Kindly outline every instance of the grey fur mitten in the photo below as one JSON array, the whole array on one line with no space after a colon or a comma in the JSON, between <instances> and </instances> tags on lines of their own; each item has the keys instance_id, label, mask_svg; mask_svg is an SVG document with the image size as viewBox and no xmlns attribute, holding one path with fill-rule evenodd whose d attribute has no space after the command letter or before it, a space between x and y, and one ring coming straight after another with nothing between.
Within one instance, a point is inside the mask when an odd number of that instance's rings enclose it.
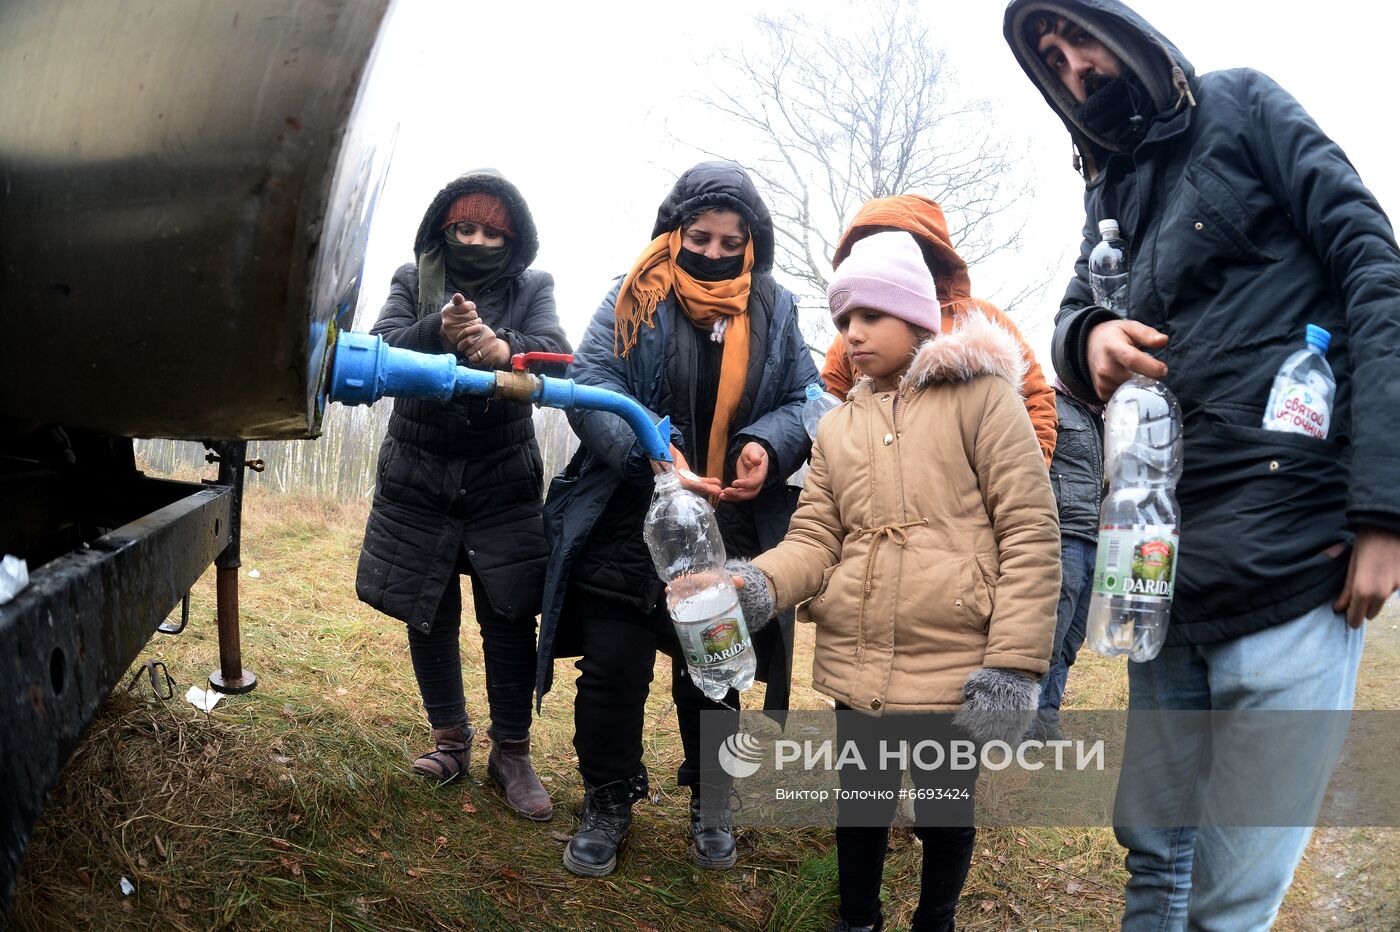
<instances>
[{"instance_id":1,"label":"grey fur mitten","mask_svg":"<svg viewBox=\"0 0 1400 932\"><path fill-rule=\"evenodd\" d=\"M965 700L952 721L978 743L1000 740L1016 745L1026 733L1035 717L1040 697L1040 681L1024 672L999 668L982 668L969 675L964 687Z\"/></svg>"},{"instance_id":2,"label":"grey fur mitten","mask_svg":"<svg viewBox=\"0 0 1400 932\"><path fill-rule=\"evenodd\" d=\"M727 572L744 580L744 586L738 590L739 601L750 635L764 628L774 615L774 594L767 577L757 566L747 560L731 559L724 565Z\"/></svg>"}]
</instances>

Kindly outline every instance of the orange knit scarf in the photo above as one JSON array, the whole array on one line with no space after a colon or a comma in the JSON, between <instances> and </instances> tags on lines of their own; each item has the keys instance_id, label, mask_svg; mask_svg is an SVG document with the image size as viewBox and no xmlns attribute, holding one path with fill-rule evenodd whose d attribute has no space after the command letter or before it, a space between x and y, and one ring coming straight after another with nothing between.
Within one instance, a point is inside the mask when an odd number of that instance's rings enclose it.
<instances>
[{"instance_id":1,"label":"orange knit scarf","mask_svg":"<svg viewBox=\"0 0 1400 932\"><path fill-rule=\"evenodd\" d=\"M692 463L692 468L722 477L729 438L729 430L743 392L749 360L750 332L748 306L753 260L753 239L747 243L742 271L735 279L715 282L697 281L674 262L682 247L680 229L658 236L646 247L622 283L615 310L615 354L625 358L636 343L642 326L653 327L656 306L670 293L675 293L680 309L697 328L712 329L717 320L728 319L724 331L720 377L705 463ZM708 332L699 338L709 339Z\"/></svg>"}]
</instances>

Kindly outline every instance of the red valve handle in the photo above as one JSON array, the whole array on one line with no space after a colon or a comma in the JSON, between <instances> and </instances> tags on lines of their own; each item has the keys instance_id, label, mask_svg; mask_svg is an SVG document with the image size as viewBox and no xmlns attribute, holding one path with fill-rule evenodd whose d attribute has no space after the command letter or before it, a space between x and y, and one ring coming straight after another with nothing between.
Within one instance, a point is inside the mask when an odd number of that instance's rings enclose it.
<instances>
[{"instance_id":1,"label":"red valve handle","mask_svg":"<svg viewBox=\"0 0 1400 932\"><path fill-rule=\"evenodd\" d=\"M573 361L573 355L564 353L538 352L530 352L526 353L513 355L511 361L512 372L525 372L531 363L557 363L568 364Z\"/></svg>"}]
</instances>

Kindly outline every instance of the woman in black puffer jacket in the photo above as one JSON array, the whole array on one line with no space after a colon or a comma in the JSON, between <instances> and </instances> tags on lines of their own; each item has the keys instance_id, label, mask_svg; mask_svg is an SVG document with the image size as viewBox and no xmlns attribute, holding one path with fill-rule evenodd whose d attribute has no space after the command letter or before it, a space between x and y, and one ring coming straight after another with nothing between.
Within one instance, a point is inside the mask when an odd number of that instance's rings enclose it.
<instances>
[{"instance_id":1,"label":"woman in black puffer jacket","mask_svg":"<svg viewBox=\"0 0 1400 932\"><path fill-rule=\"evenodd\" d=\"M482 633L492 744L487 770L504 788L509 806L531 820L551 818L551 803L533 770L529 755L530 703L535 667L535 625L548 551L541 520L542 463L528 406L462 397L449 402L397 398L379 459L376 489L356 578L360 600L406 623L412 662L436 745L414 763L414 771L447 782L469 770L473 734L466 712L459 647L461 605L458 574L469 574L476 618ZM570 351L556 313L551 275L528 268L538 253L538 235L528 207L516 188L494 171L479 171L462 176L445 187L429 205L415 239L415 262L395 272L390 294L372 331L394 346L429 353L455 352L460 364L486 370L508 368L513 353Z\"/></svg>"}]
</instances>

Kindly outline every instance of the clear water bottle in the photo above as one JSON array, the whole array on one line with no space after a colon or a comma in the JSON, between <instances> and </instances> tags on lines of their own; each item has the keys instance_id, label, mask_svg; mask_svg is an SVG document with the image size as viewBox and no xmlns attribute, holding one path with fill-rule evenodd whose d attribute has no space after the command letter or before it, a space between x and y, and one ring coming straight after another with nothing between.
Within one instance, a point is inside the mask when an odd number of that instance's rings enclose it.
<instances>
[{"instance_id":1,"label":"clear water bottle","mask_svg":"<svg viewBox=\"0 0 1400 932\"><path fill-rule=\"evenodd\" d=\"M841 402L837 397L827 392L822 382L814 382L806 386L806 400L803 411L803 423L809 437L815 441L819 421L828 412L840 406Z\"/></svg>"},{"instance_id":2,"label":"clear water bottle","mask_svg":"<svg viewBox=\"0 0 1400 932\"><path fill-rule=\"evenodd\" d=\"M753 684L757 667L754 649L730 574L725 569L726 553L713 510L705 500L683 488L674 469L668 469L656 476L656 490L644 524L644 536L659 577L667 583L667 605L693 682L713 701L722 701L730 689L745 690Z\"/></svg>"},{"instance_id":3,"label":"clear water bottle","mask_svg":"<svg viewBox=\"0 0 1400 932\"><path fill-rule=\"evenodd\" d=\"M1325 440L1330 428L1330 417L1336 385L1334 376L1325 356L1330 343L1330 332L1319 326L1310 323L1306 327L1306 346L1290 355L1275 375L1263 420L1264 429L1303 434Z\"/></svg>"},{"instance_id":4,"label":"clear water bottle","mask_svg":"<svg viewBox=\"0 0 1400 932\"><path fill-rule=\"evenodd\" d=\"M1090 253L1089 266L1091 286L1095 303L1101 306L1122 314L1126 312L1128 293L1128 268L1126 247L1122 240L1117 220L1106 219L1099 222L1100 241Z\"/></svg>"},{"instance_id":5,"label":"clear water bottle","mask_svg":"<svg viewBox=\"0 0 1400 932\"><path fill-rule=\"evenodd\" d=\"M1139 663L1156 657L1164 642L1171 609L1178 553L1179 511L1174 489L1181 475L1183 443L1181 412L1177 401L1166 385L1138 374L1122 384L1110 399L1105 412L1105 468L1110 486L1102 507L1097 555L1087 626L1087 643L1093 651L1109 656L1125 654Z\"/></svg>"}]
</instances>

